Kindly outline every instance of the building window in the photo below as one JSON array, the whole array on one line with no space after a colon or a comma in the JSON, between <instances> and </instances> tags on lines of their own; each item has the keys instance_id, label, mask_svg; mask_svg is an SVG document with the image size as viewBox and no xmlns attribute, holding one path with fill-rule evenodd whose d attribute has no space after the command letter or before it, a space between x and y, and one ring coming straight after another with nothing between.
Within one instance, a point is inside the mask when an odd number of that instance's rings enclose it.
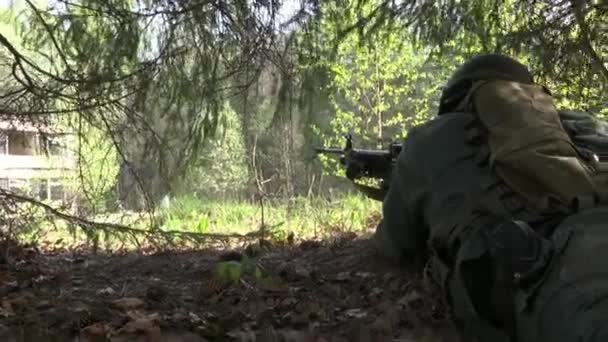
<instances>
[{"instance_id":1,"label":"building window","mask_svg":"<svg viewBox=\"0 0 608 342\"><path fill-rule=\"evenodd\" d=\"M35 155L35 148L34 144L35 140L35 133L31 132L13 131L8 133L8 154L13 155Z\"/></svg>"},{"instance_id":2,"label":"building window","mask_svg":"<svg viewBox=\"0 0 608 342\"><path fill-rule=\"evenodd\" d=\"M65 194L64 186L60 181L56 179L52 179L51 181L50 179L50 185L49 189L50 193L50 200L56 201L63 200L64 200Z\"/></svg>"},{"instance_id":3,"label":"building window","mask_svg":"<svg viewBox=\"0 0 608 342\"><path fill-rule=\"evenodd\" d=\"M39 137L40 154L43 154L47 156L63 156L65 152L66 148L63 144L62 137L61 135L57 135L41 134Z\"/></svg>"},{"instance_id":4,"label":"building window","mask_svg":"<svg viewBox=\"0 0 608 342\"><path fill-rule=\"evenodd\" d=\"M57 156L63 156L66 149L64 145L63 144L62 137L60 136L53 136L49 138L49 151L50 155Z\"/></svg>"},{"instance_id":5,"label":"building window","mask_svg":"<svg viewBox=\"0 0 608 342\"><path fill-rule=\"evenodd\" d=\"M0 132L0 155L4 155L8 154L8 137L6 133L4 132Z\"/></svg>"},{"instance_id":6,"label":"building window","mask_svg":"<svg viewBox=\"0 0 608 342\"><path fill-rule=\"evenodd\" d=\"M9 179L9 190L15 193L22 195L27 196L30 189L29 190L29 185L30 185L27 179Z\"/></svg>"},{"instance_id":7,"label":"building window","mask_svg":"<svg viewBox=\"0 0 608 342\"><path fill-rule=\"evenodd\" d=\"M48 185L48 180L43 178L40 178L36 179L32 179L31 182L31 195L35 197L39 200L44 200L48 199L49 188Z\"/></svg>"}]
</instances>

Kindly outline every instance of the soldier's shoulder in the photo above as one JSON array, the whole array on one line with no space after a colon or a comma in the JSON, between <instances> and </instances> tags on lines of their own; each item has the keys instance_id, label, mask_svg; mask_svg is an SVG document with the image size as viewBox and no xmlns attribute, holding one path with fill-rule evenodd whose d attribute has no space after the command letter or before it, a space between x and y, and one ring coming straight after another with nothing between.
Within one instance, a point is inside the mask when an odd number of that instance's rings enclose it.
<instances>
[{"instance_id":1,"label":"soldier's shoulder","mask_svg":"<svg viewBox=\"0 0 608 342\"><path fill-rule=\"evenodd\" d=\"M423 140L431 138L441 134L448 134L448 132L461 132L467 124L473 119L473 115L466 113L445 113L426 122L411 129L408 135L408 139L415 140Z\"/></svg>"}]
</instances>

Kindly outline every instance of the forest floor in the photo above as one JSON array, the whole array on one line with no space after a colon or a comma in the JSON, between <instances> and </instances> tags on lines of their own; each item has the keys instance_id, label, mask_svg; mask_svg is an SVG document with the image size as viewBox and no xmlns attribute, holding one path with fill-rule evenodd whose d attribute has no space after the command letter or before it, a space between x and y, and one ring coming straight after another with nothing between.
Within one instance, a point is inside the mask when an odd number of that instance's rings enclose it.
<instances>
[{"instance_id":1,"label":"forest floor","mask_svg":"<svg viewBox=\"0 0 608 342\"><path fill-rule=\"evenodd\" d=\"M13 246L5 258L0 260L0 341L12 342L47 341L139 341L143 342L178 341L362 341L456 341L451 327L443 318L442 307L421 279L376 257L368 239L351 234L343 234L328 240L279 245L262 240L256 241L244 249L227 252L215 250L166 251L149 254L138 252L107 255L61 250L43 252L36 249Z\"/></svg>"}]
</instances>

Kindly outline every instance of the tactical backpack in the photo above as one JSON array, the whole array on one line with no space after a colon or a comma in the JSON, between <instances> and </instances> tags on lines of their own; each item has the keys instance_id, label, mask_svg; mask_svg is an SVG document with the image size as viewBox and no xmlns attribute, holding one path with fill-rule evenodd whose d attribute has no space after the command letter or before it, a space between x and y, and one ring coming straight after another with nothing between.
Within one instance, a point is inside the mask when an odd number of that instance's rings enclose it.
<instances>
[{"instance_id":1,"label":"tactical backpack","mask_svg":"<svg viewBox=\"0 0 608 342\"><path fill-rule=\"evenodd\" d=\"M505 337L489 323L487 311L473 297L486 290L466 281L471 271L490 257L495 260L529 256L522 259L530 262L523 273L517 273L516 285L510 278L514 273L497 271L491 290L494 299L504 300L500 306L504 311L494 313L502 318L503 330L514 334L515 327L513 307L509 304L515 287L534 281L545 268L551 255L551 247L544 238L548 238L555 227L571 213L571 205L585 198L594 199L604 191L606 182L601 179L606 176L596 159L597 151L608 147L608 134L597 129L599 124L573 112L558 112L550 94L541 86L491 78L475 81L457 108L457 112L469 113L472 119L466 128L467 143L478 146L474 159L481 171L481 193L471 195L463 204L463 208L452 216L445 218L442 224L431 231L430 248L435 257L432 266L442 288L449 293L447 300L454 309L454 315L462 322L465 334L472 341L474 336L486 340L500 340ZM504 252L499 251L501 242L506 244ZM504 256L496 256L497 251Z\"/></svg>"},{"instance_id":2,"label":"tactical backpack","mask_svg":"<svg viewBox=\"0 0 608 342\"><path fill-rule=\"evenodd\" d=\"M460 105L460 109L474 115L476 120L474 129L479 129L486 138L489 149L490 169L533 208L540 211L547 208L552 197L567 205L582 197L595 197L604 193L606 188L605 173L598 167L597 156L576 146L560 120L560 116L552 97L544 87L534 84L526 84L499 79L476 81Z\"/></svg>"}]
</instances>

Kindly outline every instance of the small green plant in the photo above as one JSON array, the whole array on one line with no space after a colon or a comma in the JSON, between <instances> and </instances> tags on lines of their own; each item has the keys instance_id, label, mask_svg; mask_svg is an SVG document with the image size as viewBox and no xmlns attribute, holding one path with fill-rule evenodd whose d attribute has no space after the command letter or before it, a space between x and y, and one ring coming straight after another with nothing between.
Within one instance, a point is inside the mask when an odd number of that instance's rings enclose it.
<instances>
[{"instance_id":1,"label":"small green plant","mask_svg":"<svg viewBox=\"0 0 608 342\"><path fill-rule=\"evenodd\" d=\"M229 261L221 262L216 265L216 276L221 282L228 283L237 283L245 276L252 277L254 281L262 283L267 282L272 278L266 270L250 259L245 257L241 262L237 261Z\"/></svg>"},{"instance_id":2,"label":"small green plant","mask_svg":"<svg viewBox=\"0 0 608 342\"><path fill-rule=\"evenodd\" d=\"M241 278L243 273L243 266L240 262L236 261L228 261L222 262L217 264L216 269L216 275L220 281L228 283L234 283L238 282Z\"/></svg>"}]
</instances>

